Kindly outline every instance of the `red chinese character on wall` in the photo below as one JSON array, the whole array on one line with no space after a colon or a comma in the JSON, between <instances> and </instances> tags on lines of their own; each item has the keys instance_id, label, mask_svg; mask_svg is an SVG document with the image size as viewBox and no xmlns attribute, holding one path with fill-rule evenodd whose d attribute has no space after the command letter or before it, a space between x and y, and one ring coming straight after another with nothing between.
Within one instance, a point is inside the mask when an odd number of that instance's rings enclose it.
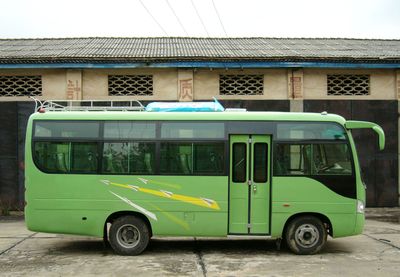
<instances>
[{"instance_id":1,"label":"red chinese character on wall","mask_svg":"<svg viewBox=\"0 0 400 277\"><path fill-rule=\"evenodd\" d=\"M79 96L81 89L77 80L75 82L71 80L68 80L67 83L67 99L70 100L79 99Z\"/></svg>"},{"instance_id":2,"label":"red chinese character on wall","mask_svg":"<svg viewBox=\"0 0 400 277\"><path fill-rule=\"evenodd\" d=\"M192 79L187 79L183 80L180 80L179 95L179 101L192 101L193 99L193 86Z\"/></svg>"}]
</instances>

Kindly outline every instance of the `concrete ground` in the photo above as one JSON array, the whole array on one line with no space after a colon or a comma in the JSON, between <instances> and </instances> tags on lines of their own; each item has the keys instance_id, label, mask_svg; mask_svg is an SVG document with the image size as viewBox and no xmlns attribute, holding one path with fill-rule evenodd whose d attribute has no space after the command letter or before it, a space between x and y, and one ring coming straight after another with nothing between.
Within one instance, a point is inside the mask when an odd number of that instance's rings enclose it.
<instances>
[{"instance_id":1,"label":"concrete ground","mask_svg":"<svg viewBox=\"0 0 400 277\"><path fill-rule=\"evenodd\" d=\"M400 209L387 211L380 209L367 211L369 215L364 233L358 236L338 239L329 239L325 249L319 254L312 256L297 256L284 249L277 252L274 241L237 239L183 238L152 239L147 250L140 256L130 257L116 256L110 249L104 248L102 240L85 237L34 233L26 230L23 219L18 217L0 218L0 276L144 276L400 276Z\"/></svg>"}]
</instances>

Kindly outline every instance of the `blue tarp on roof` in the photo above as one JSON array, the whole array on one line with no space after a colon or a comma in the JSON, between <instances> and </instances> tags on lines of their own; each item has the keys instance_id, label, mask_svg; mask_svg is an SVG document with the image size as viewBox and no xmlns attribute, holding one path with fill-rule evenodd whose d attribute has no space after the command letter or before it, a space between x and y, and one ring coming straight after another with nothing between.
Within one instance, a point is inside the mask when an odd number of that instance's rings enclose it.
<instances>
[{"instance_id":1,"label":"blue tarp on roof","mask_svg":"<svg viewBox=\"0 0 400 277\"><path fill-rule=\"evenodd\" d=\"M145 110L149 112L224 112L224 107L217 101L212 102L152 102L146 106Z\"/></svg>"}]
</instances>

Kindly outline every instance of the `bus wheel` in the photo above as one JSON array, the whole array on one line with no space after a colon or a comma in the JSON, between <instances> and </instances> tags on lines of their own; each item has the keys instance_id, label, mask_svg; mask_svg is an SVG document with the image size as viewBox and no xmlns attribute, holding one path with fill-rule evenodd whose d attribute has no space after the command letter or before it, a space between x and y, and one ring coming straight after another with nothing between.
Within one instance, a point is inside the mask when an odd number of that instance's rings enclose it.
<instances>
[{"instance_id":1,"label":"bus wheel","mask_svg":"<svg viewBox=\"0 0 400 277\"><path fill-rule=\"evenodd\" d=\"M309 255L314 254L318 252L322 249L325 244L327 240L327 231L324 226L322 222L318 218L311 216L301 216L303 217L298 217L291 221L287 227L285 235L286 242L292 252L296 254L305 255Z\"/></svg>"},{"instance_id":2,"label":"bus wheel","mask_svg":"<svg viewBox=\"0 0 400 277\"><path fill-rule=\"evenodd\" d=\"M124 216L120 217L113 222L110 229L109 240L111 246L116 253L122 255L137 255L144 251L148 244L149 240L149 230L147 224L141 219L134 216Z\"/></svg>"}]
</instances>

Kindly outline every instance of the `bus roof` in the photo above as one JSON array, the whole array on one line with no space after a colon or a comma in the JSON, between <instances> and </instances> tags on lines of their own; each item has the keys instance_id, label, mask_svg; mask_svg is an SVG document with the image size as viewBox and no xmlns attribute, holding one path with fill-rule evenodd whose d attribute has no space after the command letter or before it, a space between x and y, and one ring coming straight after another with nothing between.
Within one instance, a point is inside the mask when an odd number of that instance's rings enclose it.
<instances>
[{"instance_id":1,"label":"bus roof","mask_svg":"<svg viewBox=\"0 0 400 277\"><path fill-rule=\"evenodd\" d=\"M334 122L344 125L346 121L343 117L335 114L319 113L305 113L283 112L142 112L120 111L64 111L51 112L47 111L42 113L37 112L31 115L30 120L49 120L162 120L193 120L198 121L207 120L238 121L311 121Z\"/></svg>"}]
</instances>

